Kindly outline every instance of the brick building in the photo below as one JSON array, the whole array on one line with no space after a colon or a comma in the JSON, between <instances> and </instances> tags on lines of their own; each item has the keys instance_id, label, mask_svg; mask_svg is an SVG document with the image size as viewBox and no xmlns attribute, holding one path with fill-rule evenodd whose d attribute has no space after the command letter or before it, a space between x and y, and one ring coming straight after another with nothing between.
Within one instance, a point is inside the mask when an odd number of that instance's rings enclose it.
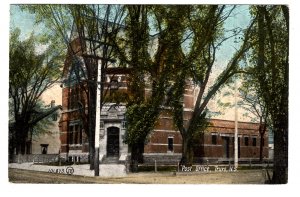
<instances>
[{"instance_id":1,"label":"brick building","mask_svg":"<svg viewBox=\"0 0 300 197\"><path fill-rule=\"evenodd\" d=\"M200 136L194 148L194 162L201 163L208 161L211 162L224 162L233 161L234 155L234 143L235 121L216 119L209 119L209 126ZM150 163L154 161L162 163L174 163L179 161L181 157L182 147L182 139L179 131L176 131L173 126L172 117L166 113L162 113L153 133L151 135L148 142L145 146L144 153L144 160L146 163ZM238 122L238 157L240 162L258 161L260 156L260 142L259 125L258 123L244 122ZM263 158L267 160L269 156L268 139L268 135L267 131L264 135L263 145Z\"/></svg>"},{"instance_id":2,"label":"brick building","mask_svg":"<svg viewBox=\"0 0 300 197\"><path fill-rule=\"evenodd\" d=\"M88 158L88 139L83 127L79 112L80 109L75 107L76 99L84 95L79 93L77 85L69 86L64 85L62 89L62 105L63 109L60 122L61 144L61 156L67 158L77 161L86 161ZM124 116L126 109L126 103L121 103L118 105L112 102L104 103L101 113L100 134L100 160L102 161L109 157L118 157L118 162L123 161L130 155L127 145L122 141L126 131L126 120ZM174 129L172 118L168 110L164 110L160 115L154 130L150 135L148 140L144 147L144 163L151 163L155 160L162 163L174 163L179 161L181 156L181 136L179 132ZM228 161L233 159L234 151L234 121L213 119L209 119L210 124L206 131L199 137L199 141L195 148L195 161L200 162L210 160ZM255 160L259 159L260 139L258 128L260 124L247 122L238 122L239 156L241 161ZM124 69L114 68L109 68L104 83L104 89L109 89L111 81L118 81L118 90L115 92L127 92L127 87L126 82L129 76L128 74L124 74ZM187 85L184 97L184 104L186 115L188 119L194 104L194 99L198 89ZM268 134L266 133L264 137L263 152L263 158L268 158ZM151 90L147 89L144 94L148 94Z\"/></svg>"},{"instance_id":3,"label":"brick building","mask_svg":"<svg viewBox=\"0 0 300 197\"><path fill-rule=\"evenodd\" d=\"M68 85L65 83L62 88L62 106L63 110L60 122L61 144L61 156L77 161L82 160L86 161L88 158L89 145L87 136L83 126L83 121L80 115L80 110L78 104L79 99L84 104L86 115L88 112L88 107L84 100L86 99L82 90L75 84ZM106 102L102 108L101 114L100 131L100 160L107 156L121 156L125 159L128 154L128 149L127 145L123 143L123 137L125 133L125 125L126 123L124 115L126 110L125 103L120 103L117 105L114 103ZM123 73L123 69L115 68L109 68L107 71L106 81L104 83L104 91L108 89L108 95L113 96L116 94L122 94L122 92L127 91L126 81L127 75ZM111 91L112 81L117 82L118 84L118 88L115 92Z\"/></svg>"},{"instance_id":4,"label":"brick building","mask_svg":"<svg viewBox=\"0 0 300 197\"><path fill-rule=\"evenodd\" d=\"M129 147L122 141L126 132L126 120L125 116L126 108L126 103L118 102L118 106L114 101L113 95L118 94L119 96L129 91L127 85L128 80L130 76L130 70L127 68L120 68L109 65L104 76L103 89L111 96L102 108L101 114L100 131L100 160L104 162L106 158L112 157L117 158L114 162L120 162L126 160L130 154ZM86 96L80 88L80 84L77 84L74 80L74 64L67 57L63 71L62 100L62 113L60 121L61 156L74 161L87 161L89 152L88 136L83 126L85 120L81 117L82 109L87 115L88 109L86 101ZM175 163L179 161L181 156L181 144L182 139L179 131L174 130L172 118L166 107L160 115L153 132L149 136L148 140L145 144L143 154L145 163L153 162L155 160L162 163ZM224 161L233 160L234 143L234 121L210 119L210 125L199 138L198 142L194 150L196 162L202 162L208 160L219 160ZM239 148L239 156L240 160L259 159L260 137L257 123L239 122L238 126ZM187 81L183 100L185 113L185 119L189 119L195 103L195 99L199 90ZM266 132L264 137L263 152L263 158L268 158L268 133ZM151 94L151 89L146 86L145 91L145 96ZM72 43L74 47L73 51L81 51L77 48L76 39ZM84 64L81 57L80 53L77 53L77 60ZM117 88L112 87L117 86Z\"/></svg>"}]
</instances>

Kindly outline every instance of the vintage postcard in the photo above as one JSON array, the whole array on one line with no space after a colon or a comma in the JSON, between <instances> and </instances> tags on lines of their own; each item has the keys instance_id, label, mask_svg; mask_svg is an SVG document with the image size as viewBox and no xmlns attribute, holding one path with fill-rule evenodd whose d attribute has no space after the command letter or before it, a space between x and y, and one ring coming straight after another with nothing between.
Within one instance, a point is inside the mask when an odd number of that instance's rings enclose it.
<instances>
[{"instance_id":1,"label":"vintage postcard","mask_svg":"<svg viewBox=\"0 0 300 197\"><path fill-rule=\"evenodd\" d=\"M183 5L167 4L10 4L9 41L9 82L8 177L10 183L50 183L148 184L288 184L289 64L289 6L284 4L253 5L215 4L189 4Z\"/></svg>"}]
</instances>

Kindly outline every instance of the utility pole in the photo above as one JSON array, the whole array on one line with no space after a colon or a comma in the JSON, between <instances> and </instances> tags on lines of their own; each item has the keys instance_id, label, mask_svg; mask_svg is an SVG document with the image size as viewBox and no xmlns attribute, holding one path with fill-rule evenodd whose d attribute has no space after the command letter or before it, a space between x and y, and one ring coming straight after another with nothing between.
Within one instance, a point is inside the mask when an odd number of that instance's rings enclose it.
<instances>
[{"instance_id":1,"label":"utility pole","mask_svg":"<svg viewBox=\"0 0 300 197\"><path fill-rule=\"evenodd\" d=\"M96 105L96 115L95 134L95 147L94 168L94 174L95 176L99 176L99 157L100 147L99 149L100 141L100 125L101 107L101 60L98 60L98 65L97 80L96 84L97 82Z\"/></svg>"},{"instance_id":2,"label":"utility pole","mask_svg":"<svg viewBox=\"0 0 300 197\"><path fill-rule=\"evenodd\" d=\"M234 96L235 100L235 126L234 143L234 166L236 170L238 167L238 116L237 99L237 86L236 82L237 78L235 78L235 92Z\"/></svg>"}]
</instances>

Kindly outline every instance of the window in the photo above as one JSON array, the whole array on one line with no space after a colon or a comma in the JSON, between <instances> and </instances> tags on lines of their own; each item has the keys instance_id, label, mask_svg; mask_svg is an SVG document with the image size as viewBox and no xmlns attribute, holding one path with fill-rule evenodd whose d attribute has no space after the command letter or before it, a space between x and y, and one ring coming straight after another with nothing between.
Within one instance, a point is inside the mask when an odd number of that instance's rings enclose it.
<instances>
[{"instance_id":1,"label":"window","mask_svg":"<svg viewBox=\"0 0 300 197\"><path fill-rule=\"evenodd\" d=\"M255 146L256 146L256 138L254 138L256 137L252 138L252 145Z\"/></svg>"},{"instance_id":2,"label":"window","mask_svg":"<svg viewBox=\"0 0 300 197\"><path fill-rule=\"evenodd\" d=\"M78 125L75 125L74 139L74 144L78 144L79 143L79 139L77 138L79 138L78 134L80 133L76 131L78 131Z\"/></svg>"},{"instance_id":3,"label":"window","mask_svg":"<svg viewBox=\"0 0 300 197\"><path fill-rule=\"evenodd\" d=\"M52 121L57 121L57 113L55 111L53 115L52 113Z\"/></svg>"},{"instance_id":4,"label":"window","mask_svg":"<svg viewBox=\"0 0 300 197\"><path fill-rule=\"evenodd\" d=\"M168 151L174 152L173 151L173 139L175 138L171 137L168 137Z\"/></svg>"},{"instance_id":5,"label":"window","mask_svg":"<svg viewBox=\"0 0 300 197\"><path fill-rule=\"evenodd\" d=\"M248 146L249 144L249 138L248 137L244 137L244 142L245 146Z\"/></svg>"},{"instance_id":6,"label":"window","mask_svg":"<svg viewBox=\"0 0 300 197\"><path fill-rule=\"evenodd\" d=\"M78 84L79 80L85 77L86 70L85 66L78 66L83 64L80 63L83 63L83 60L78 60L80 61L79 63L77 58L76 61L72 66L71 64L71 70L69 71L69 75L67 80L64 81L66 87L67 86L73 86L77 84Z\"/></svg>"},{"instance_id":7,"label":"window","mask_svg":"<svg viewBox=\"0 0 300 197\"><path fill-rule=\"evenodd\" d=\"M110 90L118 90L119 86L118 81L116 80L111 80L110 85Z\"/></svg>"},{"instance_id":8,"label":"window","mask_svg":"<svg viewBox=\"0 0 300 197\"><path fill-rule=\"evenodd\" d=\"M41 154L47 154L48 144L40 144L41 148Z\"/></svg>"},{"instance_id":9,"label":"window","mask_svg":"<svg viewBox=\"0 0 300 197\"><path fill-rule=\"evenodd\" d=\"M122 128L125 129L126 127L126 121L123 121L122 124Z\"/></svg>"},{"instance_id":10,"label":"window","mask_svg":"<svg viewBox=\"0 0 300 197\"><path fill-rule=\"evenodd\" d=\"M69 128L69 144L82 144L82 126L80 124L76 124L74 125L70 125Z\"/></svg>"},{"instance_id":11,"label":"window","mask_svg":"<svg viewBox=\"0 0 300 197\"><path fill-rule=\"evenodd\" d=\"M102 121L100 121L100 128L103 129L104 127L104 122Z\"/></svg>"},{"instance_id":12,"label":"window","mask_svg":"<svg viewBox=\"0 0 300 197\"><path fill-rule=\"evenodd\" d=\"M81 97L80 92L80 88L78 87L74 87L70 89L69 96L69 109L75 109L79 107L78 105L78 101L80 101Z\"/></svg>"},{"instance_id":13,"label":"window","mask_svg":"<svg viewBox=\"0 0 300 197\"><path fill-rule=\"evenodd\" d=\"M217 143L217 135L216 134L212 134L211 138L212 136L211 140L212 138L212 142L210 142L214 145L218 144Z\"/></svg>"}]
</instances>

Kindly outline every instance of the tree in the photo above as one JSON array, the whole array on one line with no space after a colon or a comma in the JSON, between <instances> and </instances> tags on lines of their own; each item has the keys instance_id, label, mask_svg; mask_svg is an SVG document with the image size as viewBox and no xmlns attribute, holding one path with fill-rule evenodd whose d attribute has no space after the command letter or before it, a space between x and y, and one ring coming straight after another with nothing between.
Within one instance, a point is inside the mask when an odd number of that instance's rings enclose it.
<instances>
[{"instance_id":1,"label":"tree","mask_svg":"<svg viewBox=\"0 0 300 197\"><path fill-rule=\"evenodd\" d=\"M259 95L263 100L268 109L269 114L274 134L274 162L272 182L278 184L287 183L288 157L288 70L289 64L288 60L289 54L289 19L288 8L285 6L279 6L253 6L251 9L253 16L258 18L255 30L256 33L252 39L256 43L249 52L250 56L250 60L254 65L254 73L259 85Z\"/></svg>"},{"instance_id":2,"label":"tree","mask_svg":"<svg viewBox=\"0 0 300 197\"><path fill-rule=\"evenodd\" d=\"M83 98L78 98L77 104L80 109L80 117L83 123L84 129L88 137L89 143L89 155L90 169L94 169L95 139L96 98L96 90L98 83L102 83L106 74L107 66L116 61L113 58L114 51L111 46L113 41L123 27L122 25L124 16L123 5L34 5L24 7L29 11L35 13L37 17L37 22L44 22L48 28L52 30L51 34L54 40L60 40L68 50L67 58L70 69L65 71L65 77L69 76L69 72L73 72L73 80L77 84L70 86L70 90L80 91L84 94ZM100 62L102 69L101 81L97 83L97 69ZM107 91L103 91L103 86L101 89L101 109L105 101ZM85 103L88 107L88 113L84 109ZM70 84L67 78L65 83Z\"/></svg>"},{"instance_id":3,"label":"tree","mask_svg":"<svg viewBox=\"0 0 300 197\"><path fill-rule=\"evenodd\" d=\"M130 78L129 85L130 95L127 105L126 120L127 118L127 127L125 141L131 148L131 170L135 172L137 171L138 162L142 160L142 156L144 145L149 135L153 130L160 113L163 109L162 105L164 104L168 86L170 86L170 81L173 75L174 69L174 62L173 58L170 54L177 52L174 48L181 44L175 38L182 37L184 24L184 16L186 16L187 6L165 6L129 5L126 8L127 13L125 21L125 37L117 39L115 45L117 49L117 57L129 67L130 71ZM153 26L157 32L155 36L150 36L150 26ZM183 22L180 26L174 27L176 20ZM176 18L168 17L168 15L174 16L177 11L180 17ZM146 92L145 88L151 89L151 92Z\"/></svg>"},{"instance_id":4,"label":"tree","mask_svg":"<svg viewBox=\"0 0 300 197\"><path fill-rule=\"evenodd\" d=\"M113 58L115 53L112 45L113 41L120 32L122 27L123 13L124 15L123 6L119 5L78 5L69 7L74 22L75 30L78 35L80 53L74 53L75 49L71 48L73 57L79 55L83 57L84 63L83 65L74 64L73 66L76 70L81 67L84 67L85 75L83 78L76 73L78 83L87 95L88 113L86 128L88 132L90 160L91 169L94 169L94 162L95 146L94 148L95 140L96 103L96 88L98 87L98 83L104 82L108 65L117 61ZM101 98L100 109L106 101L105 99L107 91L101 86ZM101 75L101 81L97 83L97 70L100 62L102 72Z\"/></svg>"},{"instance_id":5,"label":"tree","mask_svg":"<svg viewBox=\"0 0 300 197\"><path fill-rule=\"evenodd\" d=\"M252 30L253 22L252 20L247 29L244 30L243 37L240 47L233 56L227 65L211 86L208 83L212 72L216 57L216 53L220 45L226 40L240 32L238 31L229 37L224 37L222 34L223 28L222 24L230 15L234 7L225 13L225 6L196 6L189 17L189 26L193 35L190 51L181 57L177 64L181 70L178 73L177 80L174 85L171 104L173 107L174 121L182 136L182 155L181 164L191 165L193 161L193 145L195 140L202 132L208 124L206 120L208 110L207 105L214 96L226 83L235 74L240 72L239 63L245 53L251 45L248 40ZM188 122L184 120L187 115L184 111L182 100L184 91L185 81L186 78L191 78L195 85L199 87L199 90L194 107L191 113Z\"/></svg>"},{"instance_id":6,"label":"tree","mask_svg":"<svg viewBox=\"0 0 300 197\"><path fill-rule=\"evenodd\" d=\"M254 76L253 77L252 69L249 64L243 75L237 76L239 78L235 79L241 82L240 88L239 86L238 91L238 96L240 99L237 104L239 108L243 109L243 116L249 118L253 122L259 122L259 128L258 128L260 136L260 159L259 159L262 164L263 160L263 154L264 136L266 131L270 124L268 109L268 106L264 102L262 98L258 96L259 87L258 82ZM227 96L234 96L233 92L236 87L229 87L229 91L227 91L223 94L223 98ZM236 105L229 103L225 103L219 100L218 99L218 103L220 107L228 107L232 108ZM247 58L244 59L247 61Z\"/></svg>"},{"instance_id":7,"label":"tree","mask_svg":"<svg viewBox=\"0 0 300 197\"><path fill-rule=\"evenodd\" d=\"M254 115L259 121L258 120L259 124L260 144L260 161L262 164L263 160L263 151L264 139L264 135L267 129L269 120L268 119L268 106L263 102L262 98L258 97L255 88L257 88L257 86L252 86L258 83L256 83L248 84L254 81L248 80L239 90L243 103L238 104L244 109L248 111Z\"/></svg>"},{"instance_id":8,"label":"tree","mask_svg":"<svg viewBox=\"0 0 300 197\"><path fill-rule=\"evenodd\" d=\"M183 140L183 154L182 163L192 162L192 155L193 139L199 130L204 129L207 125L205 118L206 114L206 106L208 102L224 83L237 72L238 63L250 46L247 42L253 22L245 33L245 39L240 49L239 49L226 69L219 77L217 81L211 88L205 98L203 93L207 87L208 80L215 60L215 54L217 49L227 38L221 38L222 23L230 14L232 9L223 14L225 6L126 6L128 13L126 20L126 37L116 42L118 57L132 69L132 74L129 86L133 97L128 103L126 116L128 123L126 141L131 147L131 161L132 167L137 166L139 155L143 151L139 148L143 147L148 135L153 129L160 112L164 109L163 105L169 105L173 107L174 117L174 121L182 136ZM194 112L187 123L183 121L187 116L183 109L182 100L187 78L193 78L196 84L201 84ZM153 20L157 31L156 50L149 54L149 27L152 23L149 24L149 17ZM151 85L151 96L145 97L144 89L147 83ZM189 50L184 49L184 44L191 45ZM192 40L187 44L186 40ZM128 46L124 49L120 46Z\"/></svg>"},{"instance_id":9,"label":"tree","mask_svg":"<svg viewBox=\"0 0 300 197\"><path fill-rule=\"evenodd\" d=\"M60 78L59 71L62 58L59 54L47 49L43 52L36 53L36 46L38 43L35 36L33 34L27 39L21 42L19 37L20 33L20 29L16 29L11 32L10 37L9 60L10 58L9 69L9 100L11 104L10 107L11 114L9 127L10 135L10 154L11 156L16 148L16 154L25 154L26 141L28 138L28 131L32 128L40 121L58 109L58 107L44 112L39 111L40 106L39 103L40 96Z\"/></svg>"}]
</instances>

